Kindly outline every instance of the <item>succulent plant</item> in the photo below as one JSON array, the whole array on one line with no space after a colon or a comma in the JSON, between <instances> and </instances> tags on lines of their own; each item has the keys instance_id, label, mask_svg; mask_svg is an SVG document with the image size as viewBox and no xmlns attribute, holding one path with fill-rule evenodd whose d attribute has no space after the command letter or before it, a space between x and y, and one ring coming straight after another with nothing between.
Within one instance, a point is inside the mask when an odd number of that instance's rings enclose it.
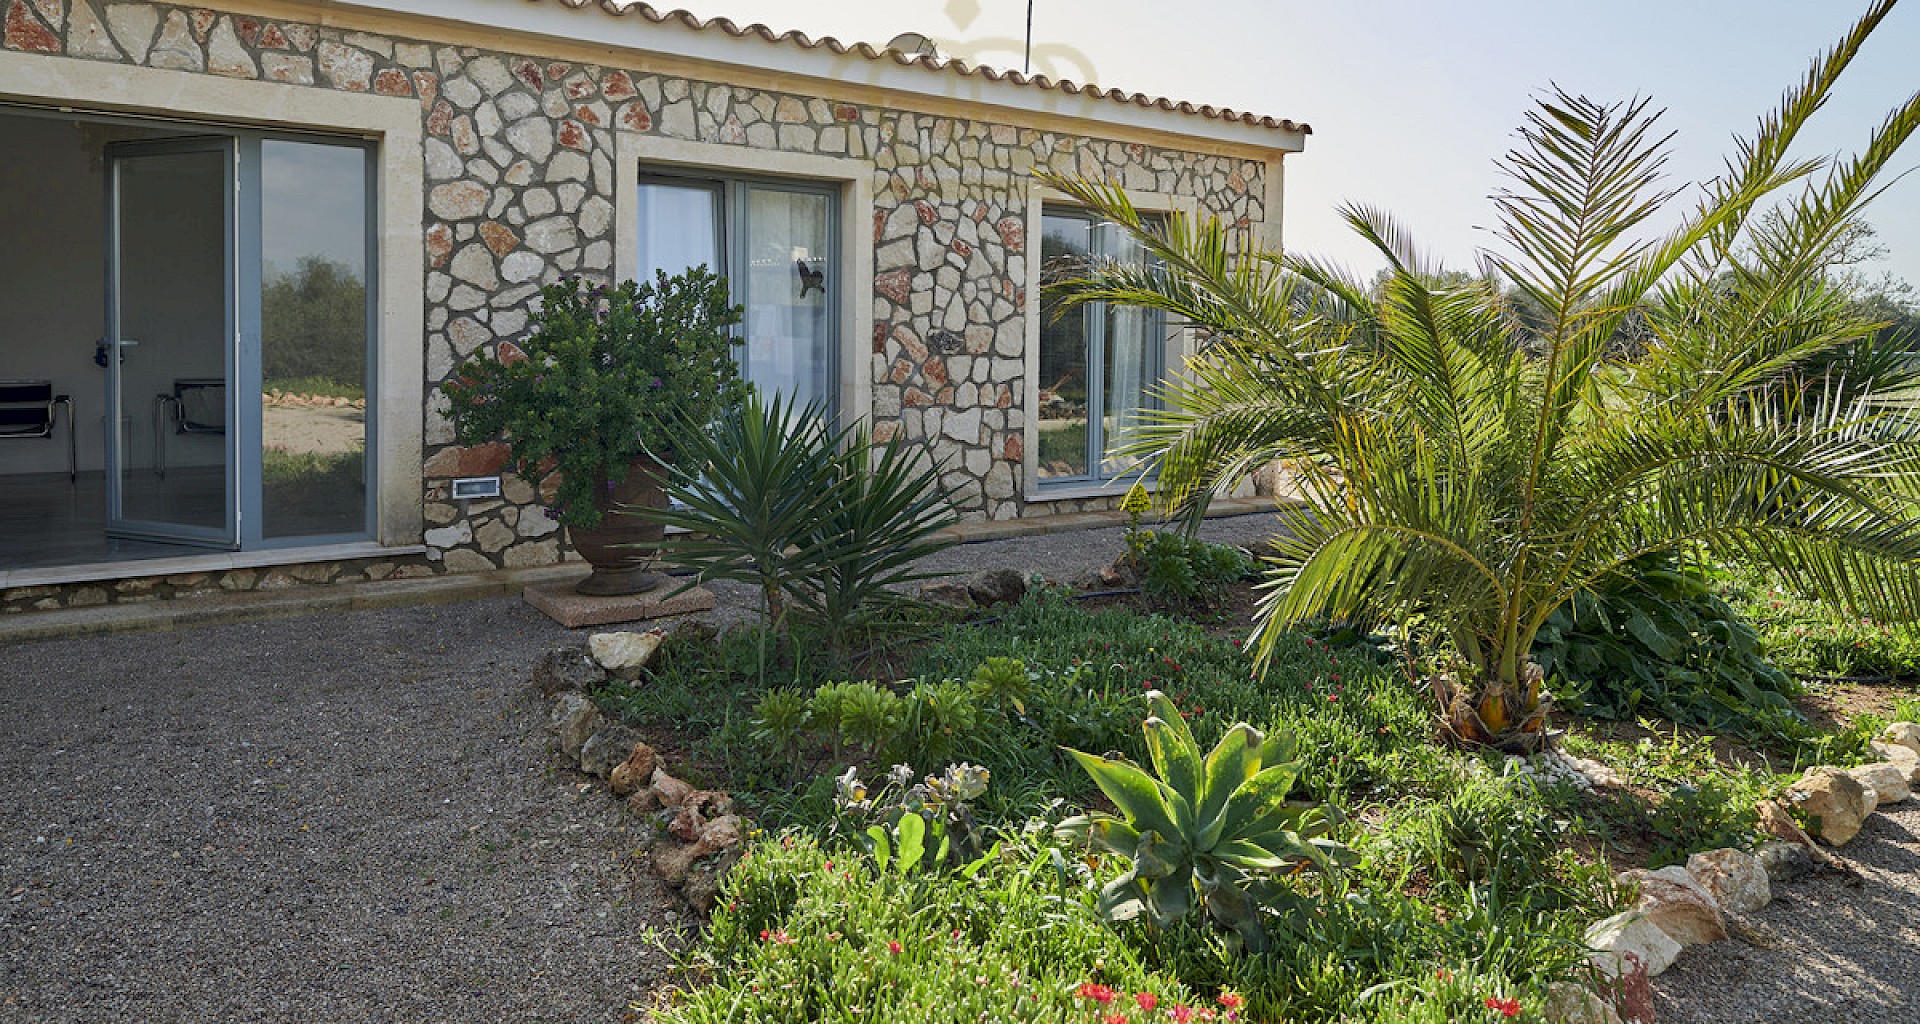
<instances>
[{"instance_id":1,"label":"succulent plant","mask_svg":"<svg viewBox=\"0 0 1920 1024\"><path fill-rule=\"evenodd\" d=\"M1292 892L1278 879L1305 870L1329 872L1353 859L1345 847L1319 836L1340 817L1328 808L1286 801L1298 774L1293 738L1285 733L1269 737L1244 722L1234 725L1205 758L1176 707L1162 692L1146 694L1152 713L1144 725L1154 771L1152 775L1128 761L1069 750L1121 813L1092 812L1065 820L1057 828L1058 837L1129 861L1128 869L1104 887L1097 906L1113 922L1144 917L1162 927L1202 911L1252 953L1265 947L1267 909L1288 901Z\"/></svg>"}]
</instances>

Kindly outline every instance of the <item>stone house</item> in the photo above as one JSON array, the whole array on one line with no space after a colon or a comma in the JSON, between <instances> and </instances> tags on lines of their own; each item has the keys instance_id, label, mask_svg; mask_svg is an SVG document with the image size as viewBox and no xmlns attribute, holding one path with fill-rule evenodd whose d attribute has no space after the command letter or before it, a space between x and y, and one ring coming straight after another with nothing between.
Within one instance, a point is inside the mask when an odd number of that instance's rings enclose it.
<instances>
[{"instance_id":1,"label":"stone house","mask_svg":"<svg viewBox=\"0 0 1920 1024\"><path fill-rule=\"evenodd\" d=\"M1278 247L1284 156L1302 150L1309 128L1294 122L968 66L963 62L592 0L400 0L314 4L229 0L212 7L111 0L0 0L0 233L0 545L0 606L9 611L230 589L536 565L566 557L564 537L538 508L536 484L503 472L504 446L457 447L435 389L463 358L523 335L539 285L567 273L622 279L703 263L722 269L746 311L742 365L759 387L826 401L944 459L970 518L1003 519L1109 507L1118 497L1103 441L1147 402L1142 390L1180 362L1192 339L1132 310L1042 316L1041 263L1063 253L1127 257L1127 240L1051 195L1032 175L1042 169L1121 182L1142 209L1223 217L1240 246Z\"/></svg>"}]
</instances>

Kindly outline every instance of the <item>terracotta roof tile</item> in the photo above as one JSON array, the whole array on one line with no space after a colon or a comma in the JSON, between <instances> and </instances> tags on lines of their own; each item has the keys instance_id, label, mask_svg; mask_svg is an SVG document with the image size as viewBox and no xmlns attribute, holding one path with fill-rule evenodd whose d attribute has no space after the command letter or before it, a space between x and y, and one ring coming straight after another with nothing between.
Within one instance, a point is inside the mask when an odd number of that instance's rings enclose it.
<instances>
[{"instance_id":1,"label":"terracotta roof tile","mask_svg":"<svg viewBox=\"0 0 1920 1024\"><path fill-rule=\"evenodd\" d=\"M1287 132L1313 133L1308 124L1240 111L1080 83L971 64L961 60L880 48L864 42L845 43L830 35L815 39L797 30L777 32L765 24L754 23L743 26L723 16L705 19L681 9L661 11L646 3L623 3L619 0L528 0L535 3L552 2L578 11L593 6L608 14L620 17L635 15L655 24L677 23L697 32L719 32L734 38L754 37L775 45L789 45L808 50L826 50L835 55L853 54L872 61L890 61L904 67L920 67L930 72L952 74L1110 100L1116 102Z\"/></svg>"}]
</instances>

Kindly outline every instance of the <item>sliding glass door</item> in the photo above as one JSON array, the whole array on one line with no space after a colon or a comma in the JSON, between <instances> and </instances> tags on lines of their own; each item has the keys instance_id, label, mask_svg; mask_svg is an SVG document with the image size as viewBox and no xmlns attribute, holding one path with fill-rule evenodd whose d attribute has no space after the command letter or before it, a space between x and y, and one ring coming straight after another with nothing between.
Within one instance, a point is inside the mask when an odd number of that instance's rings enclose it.
<instances>
[{"instance_id":1,"label":"sliding glass door","mask_svg":"<svg viewBox=\"0 0 1920 1024\"><path fill-rule=\"evenodd\" d=\"M374 316L371 153L362 142L240 133L106 145L108 222L107 329L100 356L107 369L107 442L109 535L233 549L366 538L371 524L369 395Z\"/></svg>"},{"instance_id":2,"label":"sliding glass door","mask_svg":"<svg viewBox=\"0 0 1920 1024\"><path fill-rule=\"evenodd\" d=\"M794 182L647 177L640 186L639 263L643 280L651 280L658 270L672 275L701 264L727 278L731 300L745 308L741 334L743 346L735 352L745 378L767 396L780 395L800 405L817 401L832 410L835 394L839 284L836 268L837 194L833 187Z\"/></svg>"},{"instance_id":3,"label":"sliding glass door","mask_svg":"<svg viewBox=\"0 0 1920 1024\"><path fill-rule=\"evenodd\" d=\"M228 386L236 363L235 141L215 138L113 144L107 147L108 218L107 326L100 353L106 365L107 532L110 536L161 540L231 549L239 544L233 398Z\"/></svg>"}]
</instances>

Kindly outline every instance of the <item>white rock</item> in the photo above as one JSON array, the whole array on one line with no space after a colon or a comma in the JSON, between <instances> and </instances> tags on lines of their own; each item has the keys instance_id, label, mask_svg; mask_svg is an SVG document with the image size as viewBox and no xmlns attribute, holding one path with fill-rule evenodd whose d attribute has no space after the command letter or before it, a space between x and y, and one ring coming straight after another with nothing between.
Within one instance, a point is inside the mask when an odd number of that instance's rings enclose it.
<instances>
[{"instance_id":1,"label":"white rock","mask_svg":"<svg viewBox=\"0 0 1920 1024\"><path fill-rule=\"evenodd\" d=\"M1626 956L1636 956L1646 968L1649 976L1655 976L1667 969L1680 954L1683 946L1635 910L1628 910L1590 925L1585 933L1585 944L1594 952L1590 958L1598 970L1609 979L1622 975Z\"/></svg>"},{"instance_id":2,"label":"white rock","mask_svg":"<svg viewBox=\"0 0 1920 1024\"><path fill-rule=\"evenodd\" d=\"M1546 1002L1543 1008L1545 1019L1552 1024L1621 1024L1619 1016L1605 999L1584 986L1566 982L1554 982L1549 985Z\"/></svg>"},{"instance_id":3,"label":"white rock","mask_svg":"<svg viewBox=\"0 0 1920 1024\"><path fill-rule=\"evenodd\" d=\"M1911 787L1920 786L1920 755L1906 747L1877 741L1868 743L1869 751L1883 762L1890 763L1904 772Z\"/></svg>"},{"instance_id":4,"label":"white rock","mask_svg":"<svg viewBox=\"0 0 1920 1024\"><path fill-rule=\"evenodd\" d=\"M1920 724L1909 722L1894 722L1885 728L1879 738L1880 742L1890 745L1904 747L1920 758Z\"/></svg>"},{"instance_id":5,"label":"white rock","mask_svg":"<svg viewBox=\"0 0 1920 1024\"><path fill-rule=\"evenodd\" d=\"M595 634L589 639L589 648L595 660L609 671L627 678L634 678L652 660L665 638L664 631L655 629L643 632L614 632Z\"/></svg>"},{"instance_id":6,"label":"white rock","mask_svg":"<svg viewBox=\"0 0 1920 1024\"><path fill-rule=\"evenodd\" d=\"M1880 762L1860 766L1850 769L1848 774L1873 792L1876 806L1884 806L1904 802L1910 795L1911 787L1906 770L1892 762Z\"/></svg>"},{"instance_id":7,"label":"white rock","mask_svg":"<svg viewBox=\"0 0 1920 1024\"><path fill-rule=\"evenodd\" d=\"M1717 902L1723 910L1738 913L1751 913L1764 907L1772 899L1768 872L1757 858L1738 850L1728 848L1693 854L1687 861L1686 870Z\"/></svg>"},{"instance_id":8,"label":"white rock","mask_svg":"<svg viewBox=\"0 0 1920 1024\"><path fill-rule=\"evenodd\" d=\"M1815 767L1787 790L1786 798L1810 826L1809 831L1834 846L1843 845L1855 836L1876 806L1876 798L1873 792L1842 770L1831 767Z\"/></svg>"},{"instance_id":9,"label":"white rock","mask_svg":"<svg viewBox=\"0 0 1920 1024\"><path fill-rule=\"evenodd\" d=\"M1713 895L1684 867L1673 865L1655 871L1635 870L1624 872L1620 875L1621 882L1638 885L1639 895L1634 909L1645 919L1682 946L1708 944L1726 939L1727 934L1719 906Z\"/></svg>"}]
</instances>

